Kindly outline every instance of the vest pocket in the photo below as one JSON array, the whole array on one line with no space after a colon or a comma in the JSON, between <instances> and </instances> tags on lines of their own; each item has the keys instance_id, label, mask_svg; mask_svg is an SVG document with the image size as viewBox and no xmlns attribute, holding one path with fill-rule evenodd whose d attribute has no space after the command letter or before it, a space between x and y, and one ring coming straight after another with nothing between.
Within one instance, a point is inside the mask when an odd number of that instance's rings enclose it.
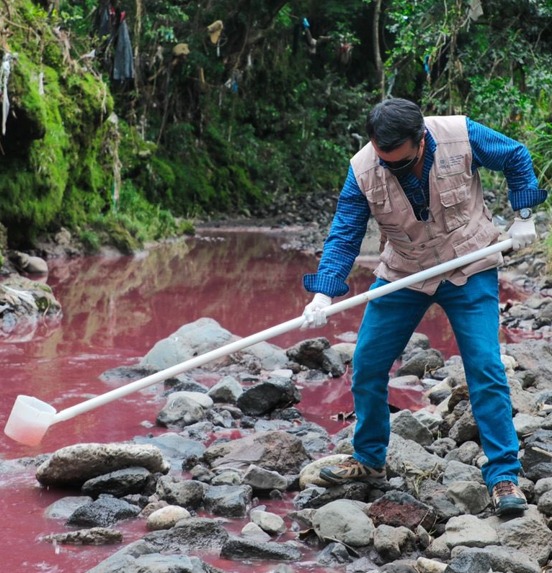
<instances>
[{"instance_id":1,"label":"vest pocket","mask_svg":"<svg viewBox=\"0 0 552 573\"><path fill-rule=\"evenodd\" d=\"M365 195L373 215L391 213L392 208L387 188L383 185L365 190Z\"/></svg>"},{"instance_id":2,"label":"vest pocket","mask_svg":"<svg viewBox=\"0 0 552 573\"><path fill-rule=\"evenodd\" d=\"M391 269L406 274L411 274L423 270L423 267L420 263L419 258L407 258L396 251L392 246L388 244L380 256L380 261L386 264Z\"/></svg>"},{"instance_id":3,"label":"vest pocket","mask_svg":"<svg viewBox=\"0 0 552 573\"><path fill-rule=\"evenodd\" d=\"M392 242L397 241L410 244L412 241L410 237L403 228L397 225L386 224L388 223L383 224L378 222L378 224L381 234L387 238Z\"/></svg>"},{"instance_id":4,"label":"vest pocket","mask_svg":"<svg viewBox=\"0 0 552 573\"><path fill-rule=\"evenodd\" d=\"M470 188L465 183L459 187L447 190L440 193L440 199L444 214L445 226L448 232L452 231L468 223L471 217L469 208L470 204Z\"/></svg>"}]
</instances>

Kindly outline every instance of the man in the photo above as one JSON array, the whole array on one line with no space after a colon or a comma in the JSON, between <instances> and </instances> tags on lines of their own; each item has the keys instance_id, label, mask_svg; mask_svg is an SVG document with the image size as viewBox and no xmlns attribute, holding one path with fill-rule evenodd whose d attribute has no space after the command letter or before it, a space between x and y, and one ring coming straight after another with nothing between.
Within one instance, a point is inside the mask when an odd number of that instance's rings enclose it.
<instances>
[{"instance_id":1,"label":"man","mask_svg":"<svg viewBox=\"0 0 552 573\"><path fill-rule=\"evenodd\" d=\"M484 202L478 167L504 172L509 188L509 199L516 216L509 232L515 250L527 246L537 238L531 208L545 200L547 191L539 190L528 151L523 145L464 116L424 117L418 105L398 97L375 105L366 124L370 142L353 157L316 274L304 276L305 289L316 294L304 311L305 327L317 327L326 323L325 310L334 297L348 293L346 279L359 252L370 215L376 219L382 235L382 247L373 288L496 243L499 233ZM335 485L354 478L374 483L385 480L385 462L390 433L387 387L391 368L429 307L435 302L443 308L451 324L463 360L473 413L478 425L482 447L488 460L481 469L498 515L522 513L528 505L518 483L520 465L508 383L500 357L498 267L503 261L499 253L435 278L368 302L360 328L354 357L352 390L357 420L353 440L354 455L344 463L322 468L320 477Z\"/></svg>"}]
</instances>

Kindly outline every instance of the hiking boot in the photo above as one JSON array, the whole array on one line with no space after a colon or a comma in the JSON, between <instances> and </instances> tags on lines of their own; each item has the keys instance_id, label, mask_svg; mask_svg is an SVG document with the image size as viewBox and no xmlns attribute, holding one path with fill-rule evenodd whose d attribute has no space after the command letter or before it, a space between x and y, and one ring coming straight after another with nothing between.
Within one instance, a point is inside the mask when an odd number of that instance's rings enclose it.
<instances>
[{"instance_id":1,"label":"hiking boot","mask_svg":"<svg viewBox=\"0 0 552 573\"><path fill-rule=\"evenodd\" d=\"M364 465L351 456L341 463L330 466L323 467L320 471L320 477L332 484L338 484L353 480L367 483L374 486L381 486L387 484L385 468L372 468Z\"/></svg>"},{"instance_id":2,"label":"hiking boot","mask_svg":"<svg viewBox=\"0 0 552 573\"><path fill-rule=\"evenodd\" d=\"M495 510L495 514L498 516L509 514L520 514L527 509L527 501L521 489L511 481L501 481L495 485L492 491L492 500Z\"/></svg>"}]
</instances>

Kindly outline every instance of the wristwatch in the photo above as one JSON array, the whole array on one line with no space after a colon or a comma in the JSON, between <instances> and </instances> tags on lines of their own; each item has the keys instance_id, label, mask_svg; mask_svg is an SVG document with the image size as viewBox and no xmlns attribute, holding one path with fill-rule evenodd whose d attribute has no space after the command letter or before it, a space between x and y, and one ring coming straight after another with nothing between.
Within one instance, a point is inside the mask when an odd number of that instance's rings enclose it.
<instances>
[{"instance_id":1,"label":"wristwatch","mask_svg":"<svg viewBox=\"0 0 552 573\"><path fill-rule=\"evenodd\" d=\"M520 219L525 220L530 219L532 215L532 209L528 208L523 208L518 211L518 215Z\"/></svg>"}]
</instances>

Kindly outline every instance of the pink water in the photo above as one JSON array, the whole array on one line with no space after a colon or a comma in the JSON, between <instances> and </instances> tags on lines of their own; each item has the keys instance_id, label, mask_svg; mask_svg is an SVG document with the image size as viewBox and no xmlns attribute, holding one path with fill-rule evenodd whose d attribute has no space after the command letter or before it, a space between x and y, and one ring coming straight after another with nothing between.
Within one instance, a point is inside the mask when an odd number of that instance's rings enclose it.
<instances>
[{"instance_id":1,"label":"pink water","mask_svg":"<svg viewBox=\"0 0 552 573\"><path fill-rule=\"evenodd\" d=\"M16 397L20 394L34 396L54 406L58 411L112 388L98 377L107 369L136 363L157 341L171 334L182 325L202 317L211 317L236 335L246 336L299 316L310 297L301 288L301 275L316 270L317 262L313 256L281 249L282 236L257 233L217 233L177 244L167 245L136 257L97 257L51 261L48 282L63 307L63 318L58 323L42 325L30 340L0 341L1 402L0 427L4 427ZM93 547L55 547L39 540L42 535L67 531L63 523L43 518L44 509L59 498L79 492L51 491L39 487L31 468L7 473L0 471L0 492L3 502L3 542L0 548L2 571L13 573L83 573L117 550L119 546ZM123 441L147 432L162 433L162 429L150 429L163 403L160 386L154 386L50 428L39 446L31 448L18 444L0 433L0 469L4 460L36 456L74 443ZM344 425L334 419L338 413L352 411L348 375L303 389L299 408L307 418L334 432ZM335 316L323 330L306 333L294 331L270 341L284 348L311 335L325 336L332 342L341 341L344 334L356 331L363 310L355 308ZM433 346L449 356L457 352L448 324L439 308L433 308L418 329L428 335ZM372 280L369 268L357 267L350 277L351 295L359 294L368 288ZM146 533L142 521L134 521L119 525L127 542ZM247 566L218 563L221 568L230 571L247 571ZM285 503L270 508L285 515ZM520 293L505 290L504 297L520 297Z\"/></svg>"}]
</instances>

